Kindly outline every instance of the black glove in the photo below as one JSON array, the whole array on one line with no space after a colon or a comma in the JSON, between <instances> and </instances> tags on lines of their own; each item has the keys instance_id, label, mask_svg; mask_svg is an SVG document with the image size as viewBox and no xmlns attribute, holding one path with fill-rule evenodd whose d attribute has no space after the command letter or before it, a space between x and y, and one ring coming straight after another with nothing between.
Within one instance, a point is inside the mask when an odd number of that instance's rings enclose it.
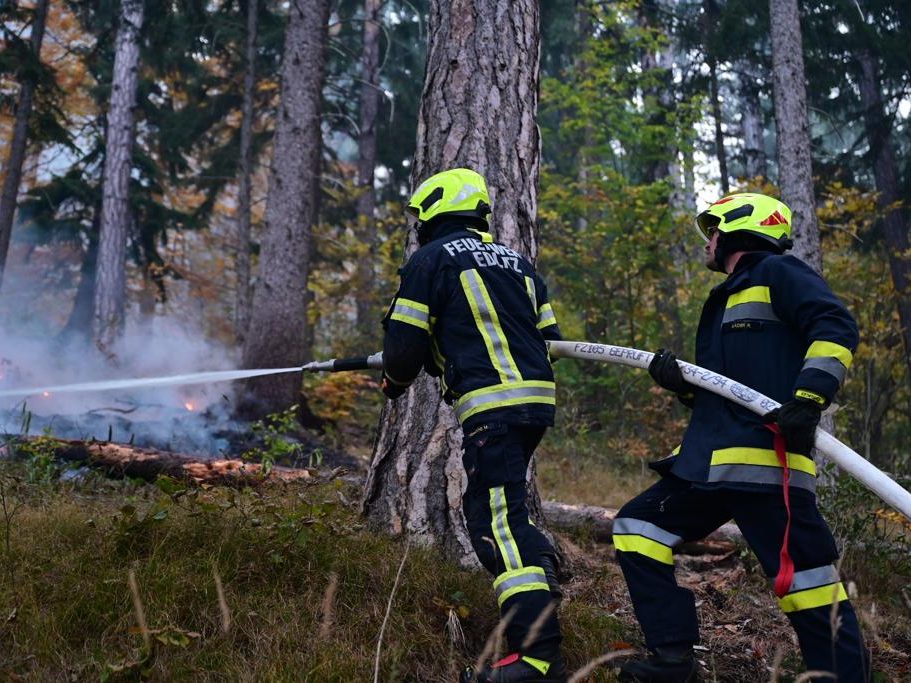
<instances>
[{"instance_id":1,"label":"black glove","mask_svg":"<svg viewBox=\"0 0 911 683\"><path fill-rule=\"evenodd\" d=\"M395 400L407 391L408 386L395 383L391 381L384 373L382 381L382 392L391 400Z\"/></svg>"},{"instance_id":2,"label":"black glove","mask_svg":"<svg viewBox=\"0 0 911 683\"><path fill-rule=\"evenodd\" d=\"M660 348L655 354L647 369L656 383L661 387L679 394L685 394L691 392L691 387L684 379L675 355L671 352Z\"/></svg>"},{"instance_id":3,"label":"black glove","mask_svg":"<svg viewBox=\"0 0 911 683\"><path fill-rule=\"evenodd\" d=\"M789 451L802 454L809 454L815 442L815 431L820 419L822 409L820 405L810 399L794 398L764 416L765 421L777 423Z\"/></svg>"}]
</instances>

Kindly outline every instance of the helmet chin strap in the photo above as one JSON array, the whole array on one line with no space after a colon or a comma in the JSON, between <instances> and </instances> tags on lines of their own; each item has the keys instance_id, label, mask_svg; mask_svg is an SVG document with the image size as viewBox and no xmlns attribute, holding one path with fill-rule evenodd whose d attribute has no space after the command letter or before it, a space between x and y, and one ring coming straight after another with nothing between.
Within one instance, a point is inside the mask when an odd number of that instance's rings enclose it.
<instances>
[{"instance_id":1,"label":"helmet chin strap","mask_svg":"<svg viewBox=\"0 0 911 683\"><path fill-rule=\"evenodd\" d=\"M754 251L769 251L773 253L782 254L793 247L793 241L787 237L779 238L776 244L770 241L746 243L738 237L736 233L719 233L719 237L715 248L714 263L720 272L726 272L725 264L729 256L739 251L749 252Z\"/></svg>"}]
</instances>

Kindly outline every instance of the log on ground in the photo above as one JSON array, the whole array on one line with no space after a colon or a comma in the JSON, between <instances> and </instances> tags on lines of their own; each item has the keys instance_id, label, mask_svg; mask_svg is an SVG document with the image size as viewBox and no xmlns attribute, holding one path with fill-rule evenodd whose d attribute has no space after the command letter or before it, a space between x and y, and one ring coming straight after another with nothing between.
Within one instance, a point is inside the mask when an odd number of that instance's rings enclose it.
<instances>
[{"instance_id":1,"label":"log on ground","mask_svg":"<svg viewBox=\"0 0 911 683\"><path fill-rule=\"evenodd\" d=\"M121 478L128 477L152 481L161 476L168 476L194 483L237 487L258 485L267 482L284 482L308 480L312 476L308 470L274 466L265 473L262 465L235 459L221 459L201 460L197 457L168 451L107 442L91 442L55 439L57 446L54 450L54 456L63 461L81 464L102 470L108 476Z\"/></svg>"},{"instance_id":2,"label":"log on ground","mask_svg":"<svg viewBox=\"0 0 911 683\"><path fill-rule=\"evenodd\" d=\"M542 502L545 517L549 525L556 529L567 531L587 530L593 539L600 542L611 543L613 522L617 514L616 510L590 505L575 505L549 501ZM701 555L705 554L722 555L731 551L735 544L743 541L741 533L735 524L727 523L702 540L685 543L675 549L678 553L690 555Z\"/></svg>"}]
</instances>

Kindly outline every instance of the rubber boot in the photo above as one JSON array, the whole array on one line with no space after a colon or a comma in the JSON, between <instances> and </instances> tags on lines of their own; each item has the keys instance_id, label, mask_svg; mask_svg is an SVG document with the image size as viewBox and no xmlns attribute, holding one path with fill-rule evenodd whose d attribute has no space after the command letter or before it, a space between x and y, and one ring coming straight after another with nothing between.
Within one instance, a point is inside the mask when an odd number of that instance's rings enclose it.
<instances>
[{"instance_id":1,"label":"rubber boot","mask_svg":"<svg viewBox=\"0 0 911 683\"><path fill-rule=\"evenodd\" d=\"M620 666L619 681L645 683L690 683L697 680L698 666L691 646L687 645L658 647L653 653L642 659L628 661Z\"/></svg>"},{"instance_id":2,"label":"rubber boot","mask_svg":"<svg viewBox=\"0 0 911 683\"><path fill-rule=\"evenodd\" d=\"M560 655L552 661L547 661L524 656L514 653L475 673L471 667L466 668L463 672L460 683L565 683L567 675L564 663Z\"/></svg>"}]
</instances>

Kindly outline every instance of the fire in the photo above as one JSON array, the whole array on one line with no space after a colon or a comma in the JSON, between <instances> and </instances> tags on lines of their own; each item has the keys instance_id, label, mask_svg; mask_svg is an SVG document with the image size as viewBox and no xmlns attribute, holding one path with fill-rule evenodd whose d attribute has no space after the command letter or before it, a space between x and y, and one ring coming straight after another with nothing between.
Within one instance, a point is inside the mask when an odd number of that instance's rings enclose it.
<instances>
[{"instance_id":1,"label":"fire","mask_svg":"<svg viewBox=\"0 0 911 683\"><path fill-rule=\"evenodd\" d=\"M194 403L188 401L184 403L184 407L189 411L194 411L195 407Z\"/></svg>"}]
</instances>

